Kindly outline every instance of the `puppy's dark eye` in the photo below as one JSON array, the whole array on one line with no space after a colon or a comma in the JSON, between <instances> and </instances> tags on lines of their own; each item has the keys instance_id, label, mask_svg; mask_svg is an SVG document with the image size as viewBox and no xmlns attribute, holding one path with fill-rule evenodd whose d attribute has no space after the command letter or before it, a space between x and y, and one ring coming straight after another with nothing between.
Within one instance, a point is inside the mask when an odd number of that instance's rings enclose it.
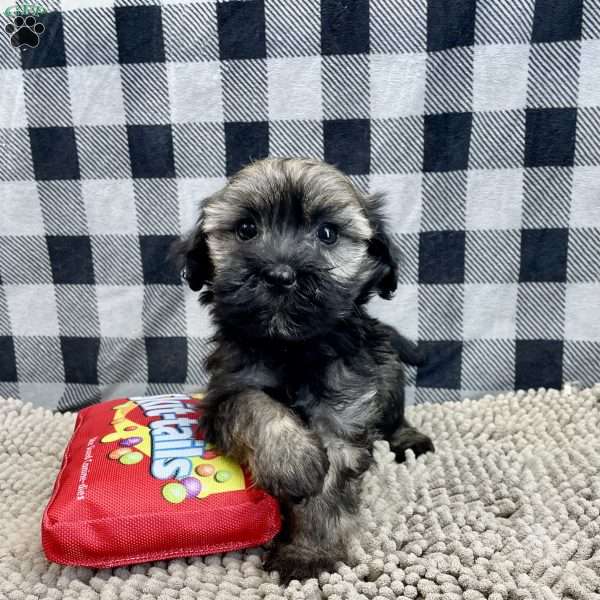
<instances>
[{"instance_id":1,"label":"puppy's dark eye","mask_svg":"<svg viewBox=\"0 0 600 600\"><path fill-rule=\"evenodd\" d=\"M324 243L330 245L334 244L337 240L338 236L337 229L334 225L327 223L322 223L317 230L317 237Z\"/></svg>"},{"instance_id":2,"label":"puppy's dark eye","mask_svg":"<svg viewBox=\"0 0 600 600\"><path fill-rule=\"evenodd\" d=\"M247 218L239 221L236 227L236 233L239 239L243 241L249 240L253 238L257 235L257 227L255 223L252 219Z\"/></svg>"}]
</instances>

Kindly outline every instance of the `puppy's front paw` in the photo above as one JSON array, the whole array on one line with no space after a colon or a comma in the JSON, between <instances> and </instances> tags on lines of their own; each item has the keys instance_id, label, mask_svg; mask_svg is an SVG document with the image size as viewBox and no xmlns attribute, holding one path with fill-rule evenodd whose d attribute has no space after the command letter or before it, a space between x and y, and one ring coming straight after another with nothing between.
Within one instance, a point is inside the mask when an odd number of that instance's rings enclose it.
<instances>
[{"instance_id":1,"label":"puppy's front paw","mask_svg":"<svg viewBox=\"0 0 600 600\"><path fill-rule=\"evenodd\" d=\"M404 427L396 432L389 440L391 450L395 453L397 462L404 462L406 450L411 449L414 453L416 457L428 452L434 452L434 445L430 438L426 435L411 427Z\"/></svg>"},{"instance_id":2,"label":"puppy's front paw","mask_svg":"<svg viewBox=\"0 0 600 600\"><path fill-rule=\"evenodd\" d=\"M310 578L318 577L322 571L333 571L336 560L344 558L323 550L300 545L288 544L275 547L268 555L263 567L268 571L278 571L281 585L287 585L291 580L296 579L301 581Z\"/></svg>"},{"instance_id":3,"label":"puppy's front paw","mask_svg":"<svg viewBox=\"0 0 600 600\"><path fill-rule=\"evenodd\" d=\"M329 460L326 452L317 436L306 431L299 435L292 435L284 439L274 440L266 446L256 450L251 468L257 484L265 489L278 498L294 500L298 500L319 494L322 490L329 467Z\"/></svg>"}]
</instances>

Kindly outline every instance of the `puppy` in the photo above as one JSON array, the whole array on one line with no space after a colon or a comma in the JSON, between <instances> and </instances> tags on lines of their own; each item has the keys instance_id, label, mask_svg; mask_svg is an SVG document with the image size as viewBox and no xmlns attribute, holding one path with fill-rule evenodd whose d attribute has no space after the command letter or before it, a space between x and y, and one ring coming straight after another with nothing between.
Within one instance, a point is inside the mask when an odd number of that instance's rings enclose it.
<instances>
[{"instance_id":1,"label":"puppy","mask_svg":"<svg viewBox=\"0 0 600 600\"><path fill-rule=\"evenodd\" d=\"M372 461L372 441L386 438L399 461L408 447L418 454L434 448L429 438L410 427L404 416L402 361L417 363L421 360L415 348L390 327L367 315L364 305L374 293L389 300L397 286L398 256L384 225L381 197L365 197L338 169L313 159L263 159L240 170L221 191L204 200L196 229L176 247L183 274L193 291L205 288L200 297L209 307L217 329L216 348L206 363L210 376L202 425L208 439L237 460L248 465L257 484L280 499L285 527L268 554L266 569L279 571L282 582L315 576L347 557L347 542L358 508L360 478Z\"/></svg>"}]
</instances>

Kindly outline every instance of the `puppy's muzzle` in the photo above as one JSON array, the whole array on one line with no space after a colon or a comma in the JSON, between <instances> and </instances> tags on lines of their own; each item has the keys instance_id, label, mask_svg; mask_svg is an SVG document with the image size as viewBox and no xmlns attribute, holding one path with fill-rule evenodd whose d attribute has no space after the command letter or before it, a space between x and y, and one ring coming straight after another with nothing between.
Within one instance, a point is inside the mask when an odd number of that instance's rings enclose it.
<instances>
[{"instance_id":1,"label":"puppy's muzzle","mask_svg":"<svg viewBox=\"0 0 600 600\"><path fill-rule=\"evenodd\" d=\"M296 283L296 274L293 268L286 264L279 264L267 268L263 273L263 277L266 283L273 289L284 291L289 289Z\"/></svg>"}]
</instances>

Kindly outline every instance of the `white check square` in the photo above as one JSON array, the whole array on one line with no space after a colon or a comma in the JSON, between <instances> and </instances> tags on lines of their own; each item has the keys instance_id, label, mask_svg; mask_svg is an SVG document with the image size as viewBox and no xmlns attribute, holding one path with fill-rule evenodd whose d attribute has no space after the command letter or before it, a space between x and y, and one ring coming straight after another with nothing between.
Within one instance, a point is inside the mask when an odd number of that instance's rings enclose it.
<instances>
[{"instance_id":1,"label":"white check square","mask_svg":"<svg viewBox=\"0 0 600 600\"><path fill-rule=\"evenodd\" d=\"M82 180L82 193L85 205L89 232L94 235L103 234L138 234L133 185L131 180L114 179L110 180L100 179L96 180Z\"/></svg>"},{"instance_id":2,"label":"white check square","mask_svg":"<svg viewBox=\"0 0 600 600\"><path fill-rule=\"evenodd\" d=\"M317 57L279 58L267 59L269 102L269 118L273 120L280 120L321 119L323 114L322 107L321 68L321 58Z\"/></svg>"},{"instance_id":3,"label":"white check square","mask_svg":"<svg viewBox=\"0 0 600 600\"><path fill-rule=\"evenodd\" d=\"M118 65L96 65L94 66L82 66L68 67L73 119L74 125L102 125L125 124L125 113L121 80L121 72Z\"/></svg>"},{"instance_id":4,"label":"white check square","mask_svg":"<svg viewBox=\"0 0 600 600\"><path fill-rule=\"evenodd\" d=\"M223 121L223 108L220 64L216 61L207 61L205 62L180 62L168 64L168 73L171 113L173 123L202 122Z\"/></svg>"},{"instance_id":5,"label":"white check square","mask_svg":"<svg viewBox=\"0 0 600 600\"><path fill-rule=\"evenodd\" d=\"M10 321L12 325L13 334L19 336L58 336L59 332L56 303L53 285L5 285L4 288Z\"/></svg>"},{"instance_id":6,"label":"white check square","mask_svg":"<svg viewBox=\"0 0 600 600\"><path fill-rule=\"evenodd\" d=\"M480 170L472 169L468 171L467 190L466 219L467 229L519 229L521 225L521 220L523 185L523 169L486 169Z\"/></svg>"},{"instance_id":7,"label":"white check square","mask_svg":"<svg viewBox=\"0 0 600 600\"><path fill-rule=\"evenodd\" d=\"M569 284L566 288L565 317L564 333L567 340L574 340L600 341L600 320L595 309L598 305L598 301L600 297L600 283L591 283Z\"/></svg>"},{"instance_id":8,"label":"white check square","mask_svg":"<svg viewBox=\"0 0 600 600\"><path fill-rule=\"evenodd\" d=\"M418 286L410 284L402 284L397 287L396 293L392 300L386 300L382 299L378 296L374 297L369 304L368 313L384 322L397 328L402 335L412 340L417 340L418 334Z\"/></svg>"},{"instance_id":9,"label":"white check square","mask_svg":"<svg viewBox=\"0 0 600 600\"><path fill-rule=\"evenodd\" d=\"M188 338L208 338L215 334L214 326L207 307L200 304L198 300L198 293L191 290L186 285L184 293L185 309L186 331Z\"/></svg>"},{"instance_id":10,"label":"white check square","mask_svg":"<svg viewBox=\"0 0 600 600\"><path fill-rule=\"evenodd\" d=\"M581 52L579 66L579 106L600 106L600 40L583 40L581 43Z\"/></svg>"},{"instance_id":11,"label":"white check square","mask_svg":"<svg viewBox=\"0 0 600 600\"><path fill-rule=\"evenodd\" d=\"M413 53L411 54L386 54L370 56L371 102L371 114L373 118L389 118L423 114L424 106L427 55L423 53Z\"/></svg>"},{"instance_id":12,"label":"white check square","mask_svg":"<svg viewBox=\"0 0 600 600\"><path fill-rule=\"evenodd\" d=\"M416 233L420 232L422 205L421 201L422 183L422 173L410 173L406 174L371 175L371 192L381 192L385 194L386 202L386 209L390 230L396 233Z\"/></svg>"},{"instance_id":13,"label":"white check square","mask_svg":"<svg viewBox=\"0 0 600 600\"><path fill-rule=\"evenodd\" d=\"M144 288L140 286L114 286L98 285L96 289L97 294L101 336L106 337L135 338L143 336L142 311L144 296Z\"/></svg>"},{"instance_id":14,"label":"white check square","mask_svg":"<svg viewBox=\"0 0 600 600\"><path fill-rule=\"evenodd\" d=\"M178 193L179 215L180 231L183 233L187 232L194 228L200 214L200 206L201 202L223 187L227 181L225 177L206 177L204 178L181 178L178 183Z\"/></svg>"},{"instance_id":15,"label":"white check square","mask_svg":"<svg viewBox=\"0 0 600 600\"><path fill-rule=\"evenodd\" d=\"M25 106L23 72L21 69L2 69L2 85L0 85L0 128L14 128L27 126L27 114Z\"/></svg>"},{"instance_id":16,"label":"white check square","mask_svg":"<svg viewBox=\"0 0 600 600\"><path fill-rule=\"evenodd\" d=\"M475 46L474 55L473 107L475 111L496 110L507 110L525 108L527 99L527 90L528 68L530 46L526 44L513 44L499 45L483 45Z\"/></svg>"},{"instance_id":17,"label":"white check square","mask_svg":"<svg viewBox=\"0 0 600 600\"><path fill-rule=\"evenodd\" d=\"M10 235L14 236L29 235L44 235L45 232L40 203L35 182L25 181L13 182L0 182L0 235Z\"/></svg>"},{"instance_id":18,"label":"white check square","mask_svg":"<svg viewBox=\"0 0 600 600\"><path fill-rule=\"evenodd\" d=\"M570 215L569 221L571 227L600 227L600 167L596 166L590 166L588 167L575 167L573 170L573 190L571 198Z\"/></svg>"},{"instance_id":19,"label":"white check square","mask_svg":"<svg viewBox=\"0 0 600 600\"><path fill-rule=\"evenodd\" d=\"M463 320L463 338L467 340L472 339L514 339L516 332L516 315L518 284L465 284L464 289Z\"/></svg>"}]
</instances>

